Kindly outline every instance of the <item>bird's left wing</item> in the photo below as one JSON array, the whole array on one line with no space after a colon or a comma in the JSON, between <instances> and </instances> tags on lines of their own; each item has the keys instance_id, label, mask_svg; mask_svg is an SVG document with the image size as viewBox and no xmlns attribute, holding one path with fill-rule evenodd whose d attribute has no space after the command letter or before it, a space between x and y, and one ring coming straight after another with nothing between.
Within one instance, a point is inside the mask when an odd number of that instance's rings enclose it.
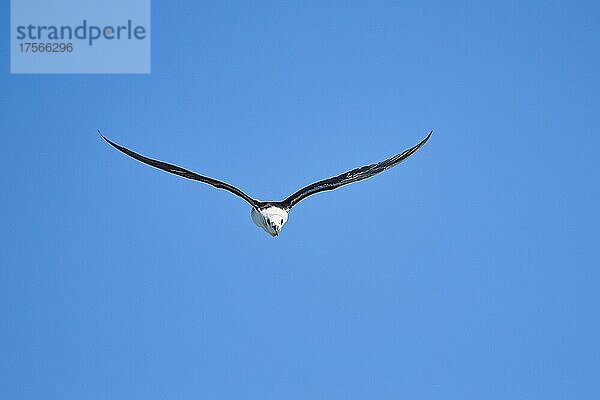
<instances>
[{"instance_id":1,"label":"bird's left wing","mask_svg":"<svg viewBox=\"0 0 600 400\"><path fill-rule=\"evenodd\" d=\"M203 176L175 165L163 162L146 157L117 144L108 139L99 130L98 132L106 142L120 151L137 160L149 165L174 174L190 179L206 183L215 187L226 190L242 198L255 207L259 204L259 201L252 198L237 188L229 184L209 177Z\"/></svg>"},{"instance_id":2,"label":"bird's left wing","mask_svg":"<svg viewBox=\"0 0 600 400\"><path fill-rule=\"evenodd\" d=\"M286 199L278 204L288 210L305 198L311 195L324 191L332 190L344 185L362 180L373 176L400 163L409 157L422 147L429 139L432 133L432 130L420 143L386 160L376 163L351 170L340 175L317 182L307 186L294 193Z\"/></svg>"}]
</instances>

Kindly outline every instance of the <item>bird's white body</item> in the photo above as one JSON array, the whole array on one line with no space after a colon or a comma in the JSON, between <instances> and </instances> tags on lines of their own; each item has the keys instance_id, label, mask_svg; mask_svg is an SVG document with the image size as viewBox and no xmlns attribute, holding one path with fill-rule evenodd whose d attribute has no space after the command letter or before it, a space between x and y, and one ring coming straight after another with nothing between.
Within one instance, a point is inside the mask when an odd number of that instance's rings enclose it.
<instances>
[{"instance_id":1,"label":"bird's white body","mask_svg":"<svg viewBox=\"0 0 600 400\"><path fill-rule=\"evenodd\" d=\"M272 236L277 236L288 219L288 212L280 207L274 206L270 206L260 209L252 208L251 215L253 222L259 227L263 229Z\"/></svg>"}]
</instances>

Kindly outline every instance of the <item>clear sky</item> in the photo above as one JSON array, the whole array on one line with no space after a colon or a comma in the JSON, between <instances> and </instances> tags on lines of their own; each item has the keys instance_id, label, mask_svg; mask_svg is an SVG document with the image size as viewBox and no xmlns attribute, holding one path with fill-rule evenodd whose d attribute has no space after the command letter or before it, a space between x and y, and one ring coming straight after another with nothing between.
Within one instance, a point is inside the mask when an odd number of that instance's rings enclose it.
<instances>
[{"instance_id":1,"label":"clear sky","mask_svg":"<svg viewBox=\"0 0 600 400\"><path fill-rule=\"evenodd\" d=\"M0 164L2 175L0 258L0 398L19 399L600 399L598 208L599 201L600 7L597 2L345 2L211 2L188 1L152 4L152 73L148 75L10 75L8 39L0 41ZM233 195L147 167L117 152L100 139L95 129L137 151L229 182L262 199L281 199L306 184L385 158L415 144L433 129L431 141L407 162L370 180L308 198L294 209L280 237L272 238L251 223L249 205ZM8 2L2 2L0 33L8 38Z\"/></svg>"}]
</instances>

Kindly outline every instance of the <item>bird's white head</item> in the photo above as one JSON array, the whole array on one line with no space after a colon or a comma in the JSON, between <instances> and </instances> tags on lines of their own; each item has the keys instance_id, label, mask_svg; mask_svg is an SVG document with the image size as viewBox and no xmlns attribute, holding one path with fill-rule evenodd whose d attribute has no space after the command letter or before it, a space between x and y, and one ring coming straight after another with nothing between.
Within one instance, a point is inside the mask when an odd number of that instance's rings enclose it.
<instances>
[{"instance_id":1,"label":"bird's white head","mask_svg":"<svg viewBox=\"0 0 600 400\"><path fill-rule=\"evenodd\" d=\"M278 236L282 228L287 221L288 217L288 212L279 207L274 206L270 206L259 210L253 208L251 213L252 219L256 225L263 229L272 236Z\"/></svg>"}]
</instances>

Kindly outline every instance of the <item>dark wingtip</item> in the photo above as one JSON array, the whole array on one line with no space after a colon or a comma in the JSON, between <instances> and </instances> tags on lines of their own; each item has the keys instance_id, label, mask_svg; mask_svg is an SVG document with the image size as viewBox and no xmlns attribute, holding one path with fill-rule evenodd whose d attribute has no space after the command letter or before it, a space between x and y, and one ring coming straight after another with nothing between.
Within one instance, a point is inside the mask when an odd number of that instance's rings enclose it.
<instances>
[{"instance_id":1,"label":"dark wingtip","mask_svg":"<svg viewBox=\"0 0 600 400\"><path fill-rule=\"evenodd\" d=\"M108 140L102 133L98 128L97 130L98 134L106 141L108 141Z\"/></svg>"},{"instance_id":2,"label":"dark wingtip","mask_svg":"<svg viewBox=\"0 0 600 400\"><path fill-rule=\"evenodd\" d=\"M115 143L113 142L103 135L99 129L97 129L98 134L109 144L114 147L118 149L119 149L119 146Z\"/></svg>"},{"instance_id":3,"label":"dark wingtip","mask_svg":"<svg viewBox=\"0 0 600 400\"><path fill-rule=\"evenodd\" d=\"M433 130L431 130L428 134L416 147L419 148L425 144L429 139L431 136L433 132Z\"/></svg>"}]
</instances>

